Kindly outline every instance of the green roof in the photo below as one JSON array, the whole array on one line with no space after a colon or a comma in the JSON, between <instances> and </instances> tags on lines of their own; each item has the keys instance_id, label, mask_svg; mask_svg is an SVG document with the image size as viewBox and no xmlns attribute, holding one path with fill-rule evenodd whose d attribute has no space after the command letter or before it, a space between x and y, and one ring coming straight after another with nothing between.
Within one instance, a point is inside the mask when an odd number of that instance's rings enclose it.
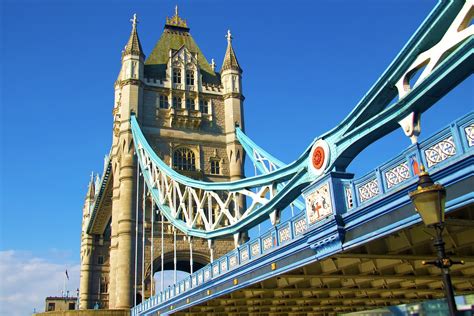
<instances>
[{"instance_id":1,"label":"green roof","mask_svg":"<svg viewBox=\"0 0 474 316\"><path fill-rule=\"evenodd\" d=\"M211 84L220 84L220 78L219 74L213 71L210 65L192 37L188 31L188 28L169 25L165 25L165 28L159 40L145 62L145 77L159 79L166 79L166 70L170 49L177 51L184 46L192 53L197 53L197 57L203 82Z\"/></svg>"}]
</instances>

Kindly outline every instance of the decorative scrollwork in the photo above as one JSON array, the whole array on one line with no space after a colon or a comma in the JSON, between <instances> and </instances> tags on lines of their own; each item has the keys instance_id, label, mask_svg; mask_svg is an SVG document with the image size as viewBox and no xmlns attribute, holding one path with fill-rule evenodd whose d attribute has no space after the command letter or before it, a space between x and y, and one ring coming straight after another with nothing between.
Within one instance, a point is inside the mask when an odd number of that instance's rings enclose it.
<instances>
[{"instance_id":1,"label":"decorative scrollwork","mask_svg":"<svg viewBox=\"0 0 474 316\"><path fill-rule=\"evenodd\" d=\"M301 219L295 222L294 225L295 236L298 236L303 234L307 229L307 222L305 218L301 218Z\"/></svg>"},{"instance_id":2,"label":"decorative scrollwork","mask_svg":"<svg viewBox=\"0 0 474 316\"><path fill-rule=\"evenodd\" d=\"M440 141L434 145L425 150L424 151L428 167L431 167L455 155L456 153L456 147L452 136L449 137Z\"/></svg>"},{"instance_id":3,"label":"decorative scrollwork","mask_svg":"<svg viewBox=\"0 0 474 316\"><path fill-rule=\"evenodd\" d=\"M359 199L361 203L369 200L373 198L379 194L380 192L378 181L375 177L364 184L358 187L359 195Z\"/></svg>"},{"instance_id":4,"label":"decorative scrollwork","mask_svg":"<svg viewBox=\"0 0 474 316\"><path fill-rule=\"evenodd\" d=\"M474 146L474 123L469 125L464 128L467 141L469 147L470 147Z\"/></svg>"},{"instance_id":5,"label":"decorative scrollwork","mask_svg":"<svg viewBox=\"0 0 474 316\"><path fill-rule=\"evenodd\" d=\"M405 162L400 164L385 172L385 177L387 184L387 188L391 188L396 185L405 181L410 178L410 172L408 166L409 165Z\"/></svg>"}]
</instances>

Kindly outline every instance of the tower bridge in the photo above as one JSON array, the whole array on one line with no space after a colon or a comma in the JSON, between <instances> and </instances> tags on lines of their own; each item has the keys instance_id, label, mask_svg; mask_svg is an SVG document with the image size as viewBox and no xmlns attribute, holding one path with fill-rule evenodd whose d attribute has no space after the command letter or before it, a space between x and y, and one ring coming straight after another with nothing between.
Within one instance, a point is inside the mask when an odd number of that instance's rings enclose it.
<instances>
[{"instance_id":1,"label":"tower bridge","mask_svg":"<svg viewBox=\"0 0 474 316\"><path fill-rule=\"evenodd\" d=\"M146 59L138 35L138 18L133 16L130 37L122 54L122 65L115 86L113 142L101 176L91 180L84 207L82 227L80 309L91 309L96 302L104 309L131 309L133 315L187 314L192 315L261 315L320 315L369 309L443 297L443 284L438 268L421 264L433 257L430 233L425 229L408 196L417 186L418 176L426 171L447 189L446 207L447 227L444 232L447 248L453 259L463 260L465 264L452 267L452 280L456 294L474 293L474 211L474 114L470 108L465 115L423 142L418 142L422 114L472 73L474 66L474 1L444 0L439 2L394 60L347 117L331 130L317 137L297 159L286 165L255 143L244 133L242 71L233 48L231 32L227 34L227 49L219 72L214 61L208 62L191 36L188 23L177 14L166 20L162 36ZM361 177L348 173L345 169L364 148L398 128L402 129L411 142L410 146L396 157ZM249 239L248 230L269 219L273 228ZM243 170L245 155L255 165L258 175L245 178ZM164 270L174 270L170 287L164 285ZM282 221L281 212L289 207L296 209L289 220ZM177 269L190 273L184 279L178 280ZM159 282L152 282L155 272L161 272Z\"/></svg>"}]
</instances>

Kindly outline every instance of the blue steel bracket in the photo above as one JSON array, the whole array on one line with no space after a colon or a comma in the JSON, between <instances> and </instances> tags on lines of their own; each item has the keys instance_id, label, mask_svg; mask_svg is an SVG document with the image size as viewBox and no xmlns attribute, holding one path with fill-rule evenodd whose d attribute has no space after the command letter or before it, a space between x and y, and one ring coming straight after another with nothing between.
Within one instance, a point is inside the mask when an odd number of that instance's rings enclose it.
<instances>
[{"instance_id":1,"label":"blue steel bracket","mask_svg":"<svg viewBox=\"0 0 474 316\"><path fill-rule=\"evenodd\" d=\"M344 180L348 180L353 178L353 174L338 172L331 172L305 189L303 193L306 203L306 211L307 221L310 228L306 233L308 246L315 251L318 259L326 257L342 250L342 245L344 242L344 223L341 215L347 211L343 192Z\"/></svg>"},{"instance_id":2,"label":"blue steel bracket","mask_svg":"<svg viewBox=\"0 0 474 316\"><path fill-rule=\"evenodd\" d=\"M344 224L341 216L337 214L326 217L312 229L306 233L308 246L315 251L318 260L339 252L342 251L342 246L344 242Z\"/></svg>"}]
</instances>

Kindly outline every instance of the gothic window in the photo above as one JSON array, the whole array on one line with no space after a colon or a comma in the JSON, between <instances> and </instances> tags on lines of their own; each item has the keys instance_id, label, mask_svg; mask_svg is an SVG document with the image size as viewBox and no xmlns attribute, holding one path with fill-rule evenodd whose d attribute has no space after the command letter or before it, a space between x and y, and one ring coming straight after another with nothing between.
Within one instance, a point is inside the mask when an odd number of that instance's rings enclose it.
<instances>
[{"instance_id":1,"label":"gothic window","mask_svg":"<svg viewBox=\"0 0 474 316\"><path fill-rule=\"evenodd\" d=\"M192 171L196 171L195 162L195 155L193 151L187 148L179 148L174 151L173 156L173 165L176 170Z\"/></svg>"},{"instance_id":2,"label":"gothic window","mask_svg":"<svg viewBox=\"0 0 474 316\"><path fill-rule=\"evenodd\" d=\"M47 311L54 311L55 309L55 303L51 302L48 303L48 307Z\"/></svg>"},{"instance_id":3,"label":"gothic window","mask_svg":"<svg viewBox=\"0 0 474 316\"><path fill-rule=\"evenodd\" d=\"M172 102L173 109L174 108L181 108L181 102L182 102L180 97L175 97L177 96L173 97Z\"/></svg>"},{"instance_id":4,"label":"gothic window","mask_svg":"<svg viewBox=\"0 0 474 316\"><path fill-rule=\"evenodd\" d=\"M187 70L186 73L186 85L194 85L194 71L190 70Z\"/></svg>"},{"instance_id":5,"label":"gothic window","mask_svg":"<svg viewBox=\"0 0 474 316\"><path fill-rule=\"evenodd\" d=\"M209 109L209 101L207 100L200 100L199 103L200 108L200 112L204 113L208 113Z\"/></svg>"},{"instance_id":6,"label":"gothic window","mask_svg":"<svg viewBox=\"0 0 474 316\"><path fill-rule=\"evenodd\" d=\"M102 256L98 256L98 263L99 265L103 265L104 263L104 257Z\"/></svg>"},{"instance_id":7,"label":"gothic window","mask_svg":"<svg viewBox=\"0 0 474 316\"><path fill-rule=\"evenodd\" d=\"M177 84L180 83L181 83L181 69L177 68L174 68L173 71L173 83Z\"/></svg>"},{"instance_id":8,"label":"gothic window","mask_svg":"<svg viewBox=\"0 0 474 316\"><path fill-rule=\"evenodd\" d=\"M194 99L192 99L188 98L187 100L186 98L186 108L189 110L194 110L195 106L194 108L195 103L194 105Z\"/></svg>"},{"instance_id":9,"label":"gothic window","mask_svg":"<svg viewBox=\"0 0 474 316\"><path fill-rule=\"evenodd\" d=\"M107 293L108 291L108 283L107 283L105 278L103 276L100 281L100 293Z\"/></svg>"},{"instance_id":10,"label":"gothic window","mask_svg":"<svg viewBox=\"0 0 474 316\"><path fill-rule=\"evenodd\" d=\"M163 109L167 109L168 107L168 97L165 95L160 95L159 98L159 107Z\"/></svg>"},{"instance_id":11,"label":"gothic window","mask_svg":"<svg viewBox=\"0 0 474 316\"><path fill-rule=\"evenodd\" d=\"M216 174L216 175L220 174L220 161L216 159L212 159L210 162L211 168L210 167L211 174Z\"/></svg>"}]
</instances>

